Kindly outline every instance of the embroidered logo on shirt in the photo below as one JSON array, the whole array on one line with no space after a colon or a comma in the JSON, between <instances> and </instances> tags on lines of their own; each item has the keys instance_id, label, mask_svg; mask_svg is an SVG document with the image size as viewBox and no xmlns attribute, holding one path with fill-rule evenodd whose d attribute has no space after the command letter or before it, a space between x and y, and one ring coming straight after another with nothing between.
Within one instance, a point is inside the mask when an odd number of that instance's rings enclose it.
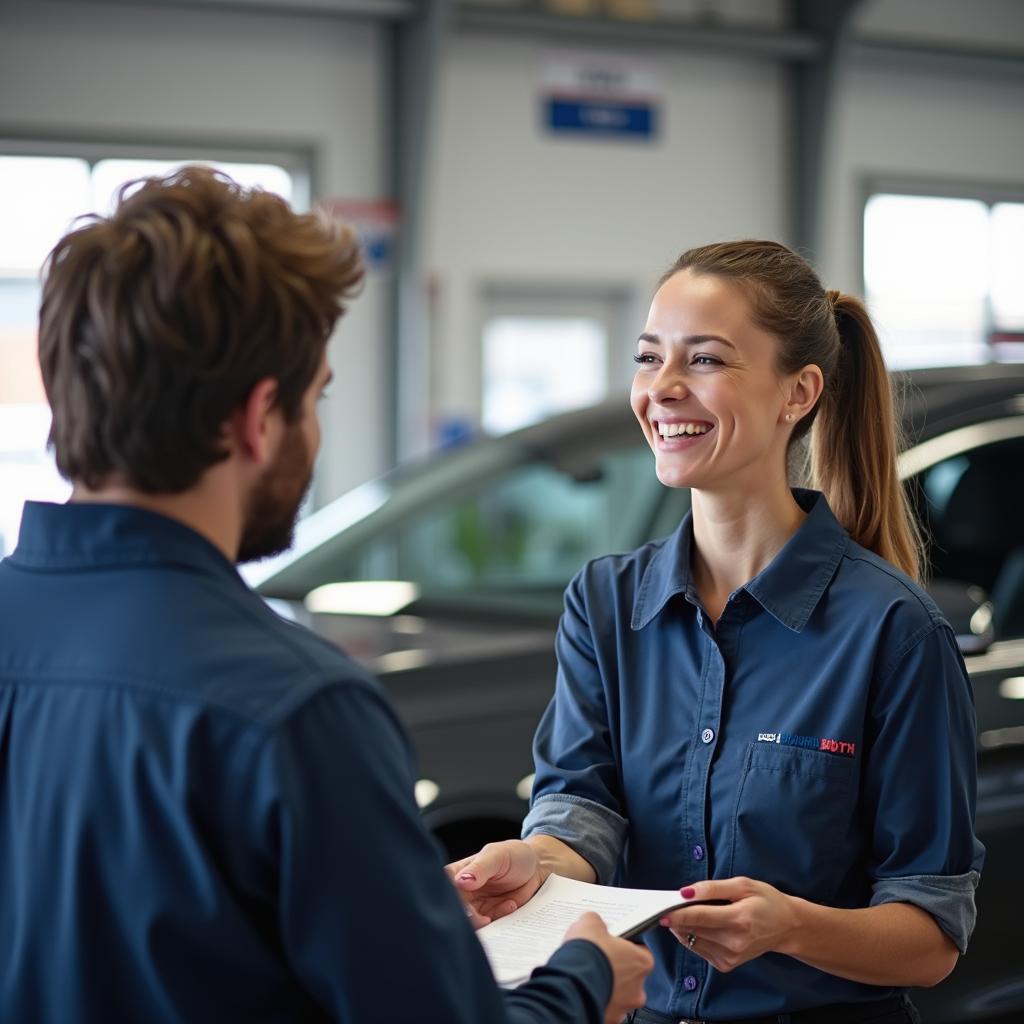
<instances>
[{"instance_id":1,"label":"embroidered logo on shirt","mask_svg":"<svg viewBox=\"0 0 1024 1024\"><path fill-rule=\"evenodd\" d=\"M848 757L854 757L856 752L856 744L831 738L819 738L802 736L780 732L758 732L758 742L766 742L799 747L807 749L813 749Z\"/></svg>"}]
</instances>

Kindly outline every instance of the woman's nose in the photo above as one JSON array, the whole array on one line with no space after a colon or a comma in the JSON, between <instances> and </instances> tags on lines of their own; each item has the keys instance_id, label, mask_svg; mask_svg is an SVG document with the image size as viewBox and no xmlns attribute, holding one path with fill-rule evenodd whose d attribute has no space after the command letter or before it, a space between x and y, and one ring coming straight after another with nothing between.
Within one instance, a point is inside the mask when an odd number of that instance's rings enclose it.
<instances>
[{"instance_id":1,"label":"woman's nose","mask_svg":"<svg viewBox=\"0 0 1024 1024\"><path fill-rule=\"evenodd\" d=\"M648 391L649 400L661 404L667 401L682 400L690 394L683 375L674 368L666 365L662 367L660 371L651 382Z\"/></svg>"}]
</instances>

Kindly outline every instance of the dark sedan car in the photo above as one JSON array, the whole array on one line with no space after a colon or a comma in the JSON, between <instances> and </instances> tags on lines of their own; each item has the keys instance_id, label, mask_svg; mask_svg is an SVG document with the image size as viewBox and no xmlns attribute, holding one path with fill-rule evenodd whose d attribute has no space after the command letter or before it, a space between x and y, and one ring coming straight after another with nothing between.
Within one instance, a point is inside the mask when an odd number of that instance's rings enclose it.
<instances>
[{"instance_id":1,"label":"dark sedan car","mask_svg":"<svg viewBox=\"0 0 1024 1024\"><path fill-rule=\"evenodd\" d=\"M554 686L553 636L565 583L588 558L633 547L672 531L689 506L689 491L665 489L656 479L651 456L625 399L554 419L501 438L484 439L453 453L359 488L303 521L292 552L246 571L249 579L269 600L348 650L379 676L414 738L422 777L416 789L426 820L453 857L517 832L531 787L531 735ZM955 627L975 691L978 720L978 831L989 852L978 901L979 922L970 951L943 985L914 996L929 1022L1024 1021L1024 947L1018 937L1018 915L1024 907L1024 885L1016 851L1024 840L1024 366L991 366L915 372L899 379L908 445L899 465L930 541L930 591Z\"/></svg>"}]
</instances>

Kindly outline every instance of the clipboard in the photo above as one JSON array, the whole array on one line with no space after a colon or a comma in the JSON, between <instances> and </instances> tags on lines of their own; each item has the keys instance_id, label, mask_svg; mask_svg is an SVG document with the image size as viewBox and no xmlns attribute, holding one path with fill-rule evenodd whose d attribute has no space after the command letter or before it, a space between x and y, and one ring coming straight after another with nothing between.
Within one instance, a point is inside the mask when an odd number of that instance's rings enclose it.
<instances>
[{"instance_id":1,"label":"clipboard","mask_svg":"<svg viewBox=\"0 0 1024 1024\"><path fill-rule=\"evenodd\" d=\"M724 899L693 899L682 901L674 906L669 907L653 915L644 921L619 934L619 937L635 942L640 942L644 932L657 925L663 916L676 910L694 906L720 906L729 905L732 901Z\"/></svg>"}]
</instances>

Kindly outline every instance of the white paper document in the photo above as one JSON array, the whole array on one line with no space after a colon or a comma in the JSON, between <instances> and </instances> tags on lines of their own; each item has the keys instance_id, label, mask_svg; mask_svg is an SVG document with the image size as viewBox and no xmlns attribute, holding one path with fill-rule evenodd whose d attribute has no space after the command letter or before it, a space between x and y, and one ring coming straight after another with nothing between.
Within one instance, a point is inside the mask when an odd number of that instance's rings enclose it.
<instances>
[{"instance_id":1,"label":"white paper document","mask_svg":"<svg viewBox=\"0 0 1024 1024\"><path fill-rule=\"evenodd\" d=\"M487 925L477 931L497 981L504 986L513 987L527 980L532 970L546 962L563 941L566 930L586 911L599 913L611 934L625 936L660 918L663 914L690 903L698 904L711 901L683 900L678 889L660 890L616 888L578 881L551 874L530 901L511 914Z\"/></svg>"}]
</instances>

